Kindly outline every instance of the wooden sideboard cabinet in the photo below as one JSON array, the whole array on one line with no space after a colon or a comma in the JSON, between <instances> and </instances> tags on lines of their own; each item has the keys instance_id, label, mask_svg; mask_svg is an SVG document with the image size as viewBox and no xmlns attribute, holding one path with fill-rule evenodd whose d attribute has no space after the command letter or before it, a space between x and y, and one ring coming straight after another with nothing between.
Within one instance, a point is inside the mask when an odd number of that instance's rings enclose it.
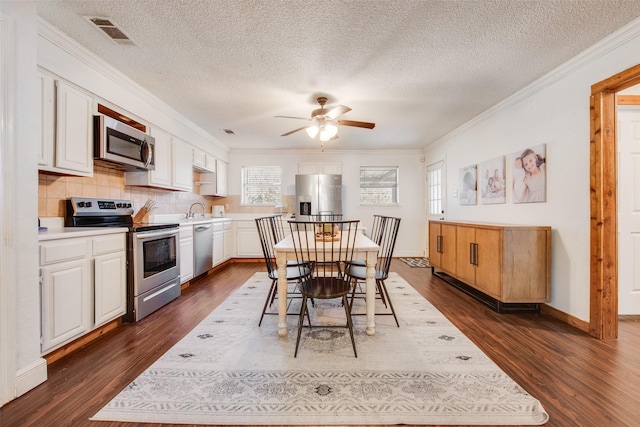
<instances>
[{"instance_id":1,"label":"wooden sideboard cabinet","mask_svg":"<svg viewBox=\"0 0 640 427\"><path fill-rule=\"evenodd\" d=\"M435 274L455 285L464 284L466 291L473 290L478 292L469 292L488 303L501 312L517 308L539 310L539 303L550 301L551 244L551 228L547 226L535 226L436 221L429 221L429 260Z\"/></svg>"}]
</instances>

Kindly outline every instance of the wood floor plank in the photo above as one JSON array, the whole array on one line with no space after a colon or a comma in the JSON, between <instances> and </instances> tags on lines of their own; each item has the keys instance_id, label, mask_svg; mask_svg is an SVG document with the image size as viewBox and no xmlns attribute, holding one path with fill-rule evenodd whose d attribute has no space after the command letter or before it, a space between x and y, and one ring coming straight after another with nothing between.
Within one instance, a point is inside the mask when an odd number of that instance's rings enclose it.
<instances>
[{"instance_id":1,"label":"wood floor plank","mask_svg":"<svg viewBox=\"0 0 640 427\"><path fill-rule=\"evenodd\" d=\"M550 416L548 427L582 426L629 427L638 425L640 414L640 320L634 316L620 318L618 340L598 340L545 314L499 314L431 274L428 268L412 268L395 259L391 266L438 309L522 387L539 400ZM113 422L92 422L88 419L194 327L257 271L264 271L263 263L235 263L194 281L179 298L157 312L135 324L124 325L49 365L49 380L0 409L0 426L5 427L31 426L146 427L163 425Z\"/></svg>"}]
</instances>

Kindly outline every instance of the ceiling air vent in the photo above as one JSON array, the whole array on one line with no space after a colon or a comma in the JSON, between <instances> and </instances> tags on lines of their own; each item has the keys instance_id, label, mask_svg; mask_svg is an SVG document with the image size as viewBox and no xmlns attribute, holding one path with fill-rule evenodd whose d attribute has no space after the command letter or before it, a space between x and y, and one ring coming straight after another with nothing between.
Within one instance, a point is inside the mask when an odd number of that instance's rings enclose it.
<instances>
[{"instance_id":1,"label":"ceiling air vent","mask_svg":"<svg viewBox=\"0 0 640 427\"><path fill-rule=\"evenodd\" d=\"M232 129L228 129L224 128L226 129L222 129L225 133L231 135L235 135L235 133Z\"/></svg>"},{"instance_id":2,"label":"ceiling air vent","mask_svg":"<svg viewBox=\"0 0 640 427\"><path fill-rule=\"evenodd\" d=\"M128 35L115 24L111 18L97 17L89 17L85 16L85 20L86 19L97 27L107 36L114 42L121 45L135 45Z\"/></svg>"}]
</instances>

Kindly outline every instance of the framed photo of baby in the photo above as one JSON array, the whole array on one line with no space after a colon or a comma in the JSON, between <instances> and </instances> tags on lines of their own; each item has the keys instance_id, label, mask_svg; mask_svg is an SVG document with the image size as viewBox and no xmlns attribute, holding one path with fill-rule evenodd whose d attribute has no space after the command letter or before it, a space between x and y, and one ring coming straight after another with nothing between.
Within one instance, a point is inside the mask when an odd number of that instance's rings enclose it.
<instances>
[{"instance_id":1,"label":"framed photo of baby","mask_svg":"<svg viewBox=\"0 0 640 427\"><path fill-rule=\"evenodd\" d=\"M512 169L512 178L511 183L512 199L513 203L525 203L546 202L546 144L541 144L512 153L510 157L510 162Z\"/></svg>"},{"instance_id":2,"label":"framed photo of baby","mask_svg":"<svg viewBox=\"0 0 640 427\"><path fill-rule=\"evenodd\" d=\"M502 204L506 202L505 193L506 186L505 183L505 156L502 156L483 162L479 164L480 184L480 191L482 204Z\"/></svg>"},{"instance_id":3,"label":"framed photo of baby","mask_svg":"<svg viewBox=\"0 0 640 427\"><path fill-rule=\"evenodd\" d=\"M460 169L460 184L459 201L460 205L477 205L477 171L476 165L473 165Z\"/></svg>"}]
</instances>

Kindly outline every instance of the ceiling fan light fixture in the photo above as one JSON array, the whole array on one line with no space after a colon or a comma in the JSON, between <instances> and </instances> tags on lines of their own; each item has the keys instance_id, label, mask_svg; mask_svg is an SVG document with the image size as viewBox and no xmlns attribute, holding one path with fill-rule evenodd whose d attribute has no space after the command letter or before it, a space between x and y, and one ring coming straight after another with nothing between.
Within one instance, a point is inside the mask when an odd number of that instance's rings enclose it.
<instances>
[{"instance_id":1,"label":"ceiling fan light fixture","mask_svg":"<svg viewBox=\"0 0 640 427\"><path fill-rule=\"evenodd\" d=\"M320 132L320 140L324 142L328 141L335 137L337 135L338 127L330 123L326 123L323 127Z\"/></svg>"},{"instance_id":2,"label":"ceiling fan light fixture","mask_svg":"<svg viewBox=\"0 0 640 427\"><path fill-rule=\"evenodd\" d=\"M314 124L315 125L310 126L305 129L309 137L313 139L315 138L319 131L319 127L318 126Z\"/></svg>"}]
</instances>

